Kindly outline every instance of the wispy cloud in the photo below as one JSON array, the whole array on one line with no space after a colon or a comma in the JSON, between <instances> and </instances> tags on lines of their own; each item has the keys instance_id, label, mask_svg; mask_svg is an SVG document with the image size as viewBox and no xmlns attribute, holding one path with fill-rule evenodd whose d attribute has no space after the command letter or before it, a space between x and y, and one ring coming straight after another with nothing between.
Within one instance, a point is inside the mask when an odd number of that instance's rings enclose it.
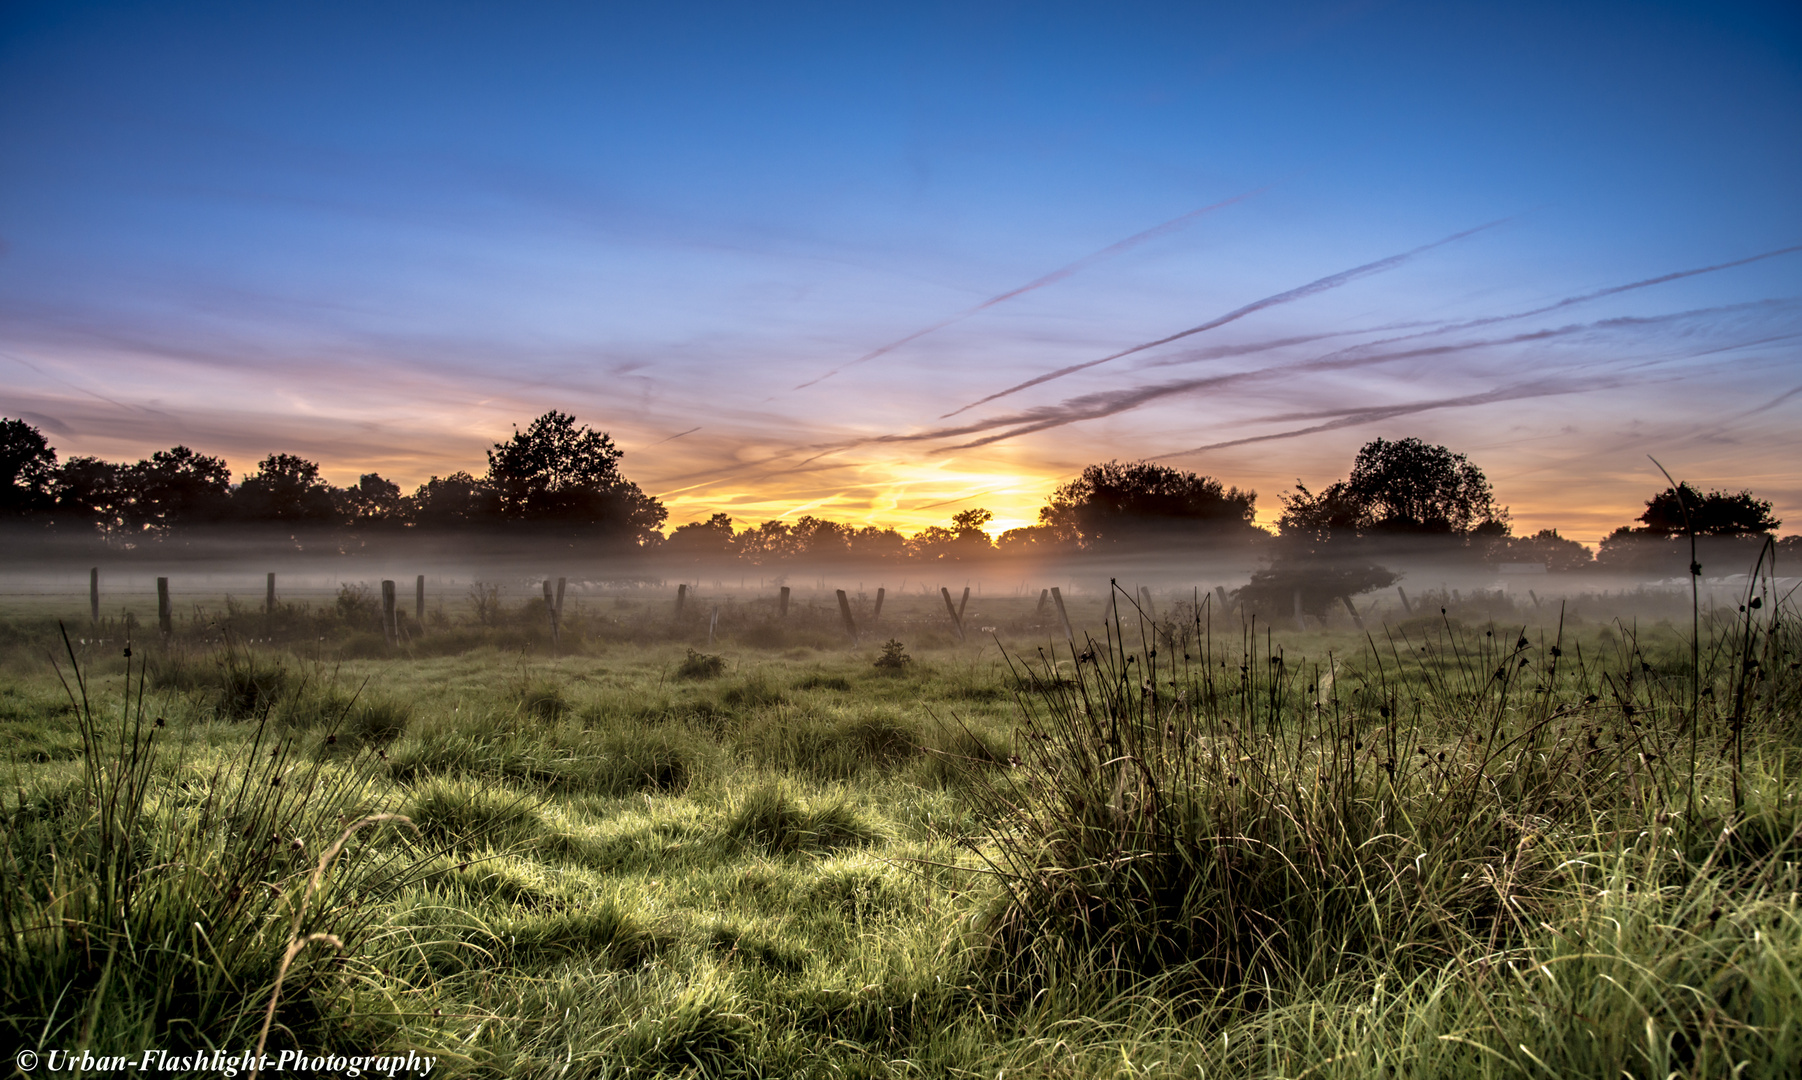
<instances>
[{"instance_id":1,"label":"wispy cloud","mask_svg":"<svg viewBox=\"0 0 1802 1080\"><path fill-rule=\"evenodd\" d=\"M1265 309L1294 302L1343 286L1359 279L1394 269L1423 253L1469 237L1504 223L1509 219L1500 219L1441 239L1408 251L1317 279L1304 285L1257 300L1192 328L1154 340L1142 343L1101 358L1063 367L1014 385L943 414L940 418L945 419L1032 387L1223 326Z\"/></svg>"}]
</instances>

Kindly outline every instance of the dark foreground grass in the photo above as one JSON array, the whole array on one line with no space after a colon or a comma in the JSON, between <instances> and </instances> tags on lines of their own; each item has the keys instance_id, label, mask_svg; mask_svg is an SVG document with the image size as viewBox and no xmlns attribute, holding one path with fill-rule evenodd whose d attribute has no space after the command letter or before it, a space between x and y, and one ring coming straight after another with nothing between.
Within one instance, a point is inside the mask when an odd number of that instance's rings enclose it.
<instances>
[{"instance_id":1,"label":"dark foreground grass","mask_svg":"<svg viewBox=\"0 0 1802 1080\"><path fill-rule=\"evenodd\" d=\"M1791 608L1764 596L1703 622L1698 648L1670 627L1505 624L1455 610L1360 639L1220 625L1203 602L1071 648L1010 654L919 645L846 651L724 649L700 672L682 644L653 641L544 661L492 649L340 661L314 646L185 643L148 665L74 646L62 703L47 672L10 677L0 718L31 741L14 759L0 854L0 1042L39 1049L252 1048L274 998L270 1046L435 1053L444 1073L501 1076L1791 1076L1802 1053L1798 642ZM463 632L478 640L515 617L498 607Z\"/></svg>"}]
</instances>

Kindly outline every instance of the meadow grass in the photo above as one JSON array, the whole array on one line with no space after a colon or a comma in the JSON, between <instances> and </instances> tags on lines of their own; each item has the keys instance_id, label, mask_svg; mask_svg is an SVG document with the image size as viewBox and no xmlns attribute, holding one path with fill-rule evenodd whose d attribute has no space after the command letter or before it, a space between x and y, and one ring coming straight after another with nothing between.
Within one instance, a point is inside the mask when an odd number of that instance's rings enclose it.
<instances>
[{"instance_id":1,"label":"meadow grass","mask_svg":"<svg viewBox=\"0 0 1802 1080\"><path fill-rule=\"evenodd\" d=\"M410 626L397 647L369 635L356 604L264 614L225 610L123 656L124 626L65 642L40 618L7 625L0 726L11 746L0 871L0 1042L42 1050L251 1049L266 1020L270 1047L434 1053L457 1076L1790 1076L1802 1054L1802 827L1797 613L1772 597L1704 617L1693 657L1685 625L1534 619L1473 595L1377 629L1286 631L1174 602L1154 620L1125 594L1114 618L1071 646L1028 609L988 616L1011 646L965 644L904 610L854 649L832 633L836 612L797 605L791 625L743 610L708 648L707 629L626 604L570 614L554 652L536 611L483 596L477 617Z\"/></svg>"}]
</instances>

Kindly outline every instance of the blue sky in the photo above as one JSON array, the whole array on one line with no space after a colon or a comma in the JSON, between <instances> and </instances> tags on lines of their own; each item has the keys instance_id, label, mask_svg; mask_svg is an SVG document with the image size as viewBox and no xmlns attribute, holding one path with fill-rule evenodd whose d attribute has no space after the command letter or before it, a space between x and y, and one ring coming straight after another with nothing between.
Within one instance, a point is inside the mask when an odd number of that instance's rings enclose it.
<instances>
[{"instance_id":1,"label":"blue sky","mask_svg":"<svg viewBox=\"0 0 1802 1080\"><path fill-rule=\"evenodd\" d=\"M0 21L0 411L39 422L62 452L133 458L182 441L246 469L269 451L306 453L342 483L371 468L404 482L481 464L485 445L553 406L615 434L629 474L685 520L722 509L745 521L801 512L915 526L976 504L1023 524L1054 483L1093 461L1151 456L1258 489L1265 521L1294 480L1331 481L1369 437L1416 435L1471 453L1525 529L1553 525L1589 541L1632 515L1657 484L1647 453L1704 486L1751 487L1802 527L1802 392L1802 257L1802 204L1802 16L1793 5L909 5L9 4ZM1216 327L947 414L1016 385L1222 319ZM1612 288L1763 255L1769 258L1604 295Z\"/></svg>"}]
</instances>

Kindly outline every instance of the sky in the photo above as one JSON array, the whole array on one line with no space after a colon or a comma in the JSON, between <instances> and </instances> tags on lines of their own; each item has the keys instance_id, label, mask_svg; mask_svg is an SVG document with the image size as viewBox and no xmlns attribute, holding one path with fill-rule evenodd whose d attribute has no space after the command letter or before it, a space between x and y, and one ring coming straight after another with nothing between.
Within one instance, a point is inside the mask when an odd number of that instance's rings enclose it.
<instances>
[{"instance_id":1,"label":"sky","mask_svg":"<svg viewBox=\"0 0 1802 1080\"><path fill-rule=\"evenodd\" d=\"M179 443L225 458L239 475L274 451L305 455L342 485L372 470L408 486L460 469L481 473L487 447L552 408L613 435L627 476L671 508L671 525L725 511L741 524L808 514L913 530L983 506L1002 528L1029 524L1053 488L1095 461L1150 459L1257 491L1259 521L1274 522L1284 490L1339 479L1367 440L1413 436L1466 453L1490 478L1518 533L1550 527L1589 543L1632 518L1663 482L1650 458L1701 488L1751 489L1802 532L1802 9L1793 4L908 4L8 3L0 14L0 412L38 425L62 454L132 460Z\"/></svg>"}]
</instances>

